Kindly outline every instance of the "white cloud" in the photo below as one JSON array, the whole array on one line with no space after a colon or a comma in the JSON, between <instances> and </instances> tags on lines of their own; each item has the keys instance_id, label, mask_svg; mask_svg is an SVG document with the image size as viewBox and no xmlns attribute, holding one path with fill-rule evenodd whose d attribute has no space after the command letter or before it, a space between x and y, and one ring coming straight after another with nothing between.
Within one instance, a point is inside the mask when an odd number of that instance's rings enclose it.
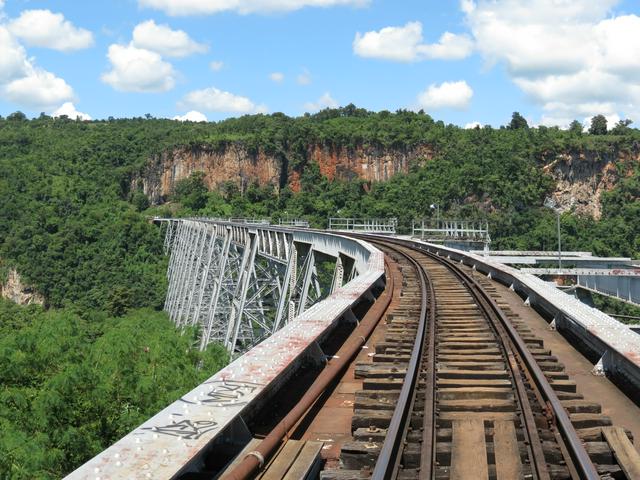
<instances>
[{"instance_id":1,"label":"white cloud","mask_svg":"<svg viewBox=\"0 0 640 480\"><path fill-rule=\"evenodd\" d=\"M20 45L5 25L0 25L0 97L6 100L27 108L48 110L63 102L73 100L74 96L73 89L62 79L34 64L34 60L27 58L26 50Z\"/></svg>"},{"instance_id":2,"label":"white cloud","mask_svg":"<svg viewBox=\"0 0 640 480\"><path fill-rule=\"evenodd\" d=\"M152 20L148 20L137 25L133 31L133 39L131 45L137 48L153 51L167 57L185 57L197 53L205 53L208 49L207 45L198 43L191 39L187 33L181 30L172 30L167 24L159 25Z\"/></svg>"},{"instance_id":3,"label":"white cloud","mask_svg":"<svg viewBox=\"0 0 640 480\"><path fill-rule=\"evenodd\" d=\"M206 116L202 113L198 111L192 110L181 116L177 116L173 117L173 120L177 120L183 122L187 121L194 122L207 122L208 120Z\"/></svg>"},{"instance_id":4,"label":"white cloud","mask_svg":"<svg viewBox=\"0 0 640 480\"><path fill-rule=\"evenodd\" d=\"M62 102L74 100L73 89L62 79L49 72L42 69L30 66L28 74L24 77L18 78L2 86L2 94L9 101L32 108L49 108Z\"/></svg>"},{"instance_id":5,"label":"white cloud","mask_svg":"<svg viewBox=\"0 0 640 480\"><path fill-rule=\"evenodd\" d=\"M6 28L0 25L0 84L25 76L31 64L27 60L25 49L20 45Z\"/></svg>"},{"instance_id":6,"label":"white cloud","mask_svg":"<svg viewBox=\"0 0 640 480\"><path fill-rule=\"evenodd\" d=\"M308 102L304 104L305 111L309 112L313 112L318 111L325 108L334 108L338 107L338 102L333 98L331 96L329 92L325 92L316 102Z\"/></svg>"},{"instance_id":7,"label":"white cloud","mask_svg":"<svg viewBox=\"0 0 640 480\"><path fill-rule=\"evenodd\" d=\"M78 111L72 102L65 102L58 108L52 112L52 117L59 117L65 115L71 119L76 120L74 119L79 118L82 120L90 120L92 119L88 114Z\"/></svg>"},{"instance_id":8,"label":"white cloud","mask_svg":"<svg viewBox=\"0 0 640 480\"><path fill-rule=\"evenodd\" d=\"M276 83L282 83L284 80L284 74L280 72L274 72L269 75L270 80L271 80Z\"/></svg>"},{"instance_id":9,"label":"white cloud","mask_svg":"<svg viewBox=\"0 0 640 480\"><path fill-rule=\"evenodd\" d=\"M371 0L137 0L140 6L161 10L169 15L176 16L204 14L213 14L230 11L242 14L280 12L287 12L309 7L355 6L360 7L368 5Z\"/></svg>"},{"instance_id":10,"label":"white cloud","mask_svg":"<svg viewBox=\"0 0 640 480\"><path fill-rule=\"evenodd\" d=\"M111 44L107 55L111 63L111 70L102 75L102 80L117 90L133 92L163 92L172 89L175 84L176 73L172 65L164 61L158 53L144 49L116 44Z\"/></svg>"},{"instance_id":11,"label":"white cloud","mask_svg":"<svg viewBox=\"0 0 640 480\"><path fill-rule=\"evenodd\" d=\"M252 113L266 113L267 109L264 105L257 105L248 98L220 90L214 87L192 91L187 94L179 104L180 107L198 109L214 112L224 112L243 113L247 114Z\"/></svg>"},{"instance_id":12,"label":"white cloud","mask_svg":"<svg viewBox=\"0 0 640 480\"><path fill-rule=\"evenodd\" d=\"M467 35L460 35L447 32L443 33L438 42L433 44L423 44L422 24L416 21L408 23L401 27L385 27L378 31L370 31L363 34L357 31L353 44L354 53L359 56L367 58L374 58L404 62L410 62L428 59L459 60L469 56L473 48L473 43Z\"/></svg>"},{"instance_id":13,"label":"white cloud","mask_svg":"<svg viewBox=\"0 0 640 480\"><path fill-rule=\"evenodd\" d=\"M220 61L213 61L211 62L210 62L209 66L212 71L217 72L221 70L224 66L224 62Z\"/></svg>"},{"instance_id":14,"label":"white cloud","mask_svg":"<svg viewBox=\"0 0 640 480\"><path fill-rule=\"evenodd\" d=\"M475 5L474 0L460 0L460 8L464 13L468 14L472 13L475 8Z\"/></svg>"},{"instance_id":15,"label":"white cloud","mask_svg":"<svg viewBox=\"0 0 640 480\"><path fill-rule=\"evenodd\" d=\"M22 12L19 17L9 22L8 26L13 35L22 39L27 45L48 48L63 51L69 51L87 48L93 45L93 34L88 30L76 27L61 14L42 9L28 10Z\"/></svg>"},{"instance_id":16,"label":"white cloud","mask_svg":"<svg viewBox=\"0 0 640 480\"><path fill-rule=\"evenodd\" d=\"M297 76L296 80L299 85L308 85L312 83L312 78L310 72L306 69L304 69L302 73Z\"/></svg>"},{"instance_id":17,"label":"white cloud","mask_svg":"<svg viewBox=\"0 0 640 480\"><path fill-rule=\"evenodd\" d=\"M473 91L465 81L458 81L456 82L445 82L439 85L432 84L424 91L418 95L418 106L427 110L447 108L459 109L463 109L467 108L473 96Z\"/></svg>"},{"instance_id":18,"label":"white cloud","mask_svg":"<svg viewBox=\"0 0 640 480\"><path fill-rule=\"evenodd\" d=\"M464 129L472 129L483 126L478 121L475 121L465 124Z\"/></svg>"},{"instance_id":19,"label":"white cloud","mask_svg":"<svg viewBox=\"0 0 640 480\"><path fill-rule=\"evenodd\" d=\"M461 5L478 50L489 65L497 63L503 64L514 83L544 110L541 124L567 126L573 119L587 118L597 114L640 117L640 64L637 60L640 56L640 17L636 15L611 16L611 9L619 0L508 0L500 2L489 0L462 0Z\"/></svg>"}]
</instances>

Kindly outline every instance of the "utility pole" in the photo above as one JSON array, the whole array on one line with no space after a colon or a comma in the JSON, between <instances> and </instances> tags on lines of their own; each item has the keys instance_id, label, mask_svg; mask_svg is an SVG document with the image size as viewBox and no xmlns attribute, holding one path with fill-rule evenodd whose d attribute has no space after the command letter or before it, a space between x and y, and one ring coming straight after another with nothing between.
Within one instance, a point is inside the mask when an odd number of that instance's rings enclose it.
<instances>
[{"instance_id":1,"label":"utility pole","mask_svg":"<svg viewBox=\"0 0 640 480\"><path fill-rule=\"evenodd\" d=\"M438 228L439 216L439 204L431 204L430 207L433 211L434 208L436 211L436 224L435 228Z\"/></svg>"},{"instance_id":2,"label":"utility pole","mask_svg":"<svg viewBox=\"0 0 640 480\"><path fill-rule=\"evenodd\" d=\"M561 229L560 216L561 214L560 207L555 200L551 197L547 197L544 202L544 206L551 209L556 213L557 219L557 226L558 248L558 268L560 269L562 268L561 237Z\"/></svg>"},{"instance_id":3,"label":"utility pole","mask_svg":"<svg viewBox=\"0 0 640 480\"><path fill-rule=\"evenodd\" d=\"M557 224L558 246L558 268L560 269L562 268L561 241L561 230L560 217L560 213L559 208L556 212L557 216Z\"/></svg>"}]
</instances>

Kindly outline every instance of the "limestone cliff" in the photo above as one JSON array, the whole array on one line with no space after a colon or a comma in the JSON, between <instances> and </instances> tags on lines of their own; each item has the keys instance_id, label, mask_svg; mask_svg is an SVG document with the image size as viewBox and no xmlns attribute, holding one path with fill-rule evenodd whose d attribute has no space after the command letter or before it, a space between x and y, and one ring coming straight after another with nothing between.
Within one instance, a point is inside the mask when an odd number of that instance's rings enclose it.
<instances>
[{"instance_id":1,"label":"limestone cliff","mask_svg":"<svg viewBox=\"0 0 640 480\"><path fill-rule=\"evenodd\" d=\"M426 144L404 149L385 148L361 145L354 147L338 147L320 144L311 144L306 147L305 158L301 165L291 166L288 153L270 154L262 150L251 151L241 143L230 143L217 148L206 144L188 147L177 147L150 158L142 174L133 179L132 187L141 186L153 204L163 203L171 193L176 181L187 177L194 171L205 172L205 181L210 189L218 188L226 182L232 181L242 190L252 183L271 185L278 189L288 186L295 191L299 191L301 174L305 164L312 162L317 164L321 173L329 179L349 180L357 177L370 182L385 181L399 173L408 173L410 165L416 163L421 165L435 157L434 147ZM621 177L628 175L640 160L640 146L633 146L631 153L612 150L603 152L585 151L569 151L561 153L544 153L537 159L543 171L552 176L556 183L553 195L564 210L571 210L598 218L601 214L600 200L602 193L613 188Z\"/></svg>"},{"instance_id":2,"label":"limestone cliff","mask_svg":"<svg viewBox=\"0 0 640 480\"><path fill-rule=\"evenodd\" d=\"M10 269L3 283L0 283L0 297L14 302L20 305L38 304L42 305L44 302L44 298L30 287L24 284L18 272L14 269Z\"/></svg>"},{"instance_id":3,"label":"limestone cliff","mask_svg":"<svg viewBox=\"0 0 640 480\"><path fill-rule=\"evenodd\" d=\"M359 178L369 181L384 181L388 180L397 173L405 173L409 172L409 166L412 161L424 162L434 158L434 149L428 145L422 145L407 149L390 149L359 146L353 149L345 147L333 147L317 145L313 145L308 148L308 157L319 165L321 174L332 180L337 179L347 180L353 178Z\"/></svg>"},{"instance_id":4,"label":"limestone cliff","mask_svg":"<svg viewBox=\"0 0 640 480\"><path fill-rule=\"evenodd\" d=\"M219 148L208 145L174 148L151 158L140 176L133 179L132 188L141 185L144 192L149 198L152 204L159 204L166 200L178 180L188 177L193 171L201 171L205 173L204 180L210 189L218 188L226 182L232 181L242 190L252 183L263 185L270 184L279 189L289 185L295 192L300 190L300 168L291 168L287 154L269 154L261 150L256 152L250 151L242 144L229 144ZM427 145L406 149L388 149L366 146L359 146L355 148L341 147L337 148L320 145L308 145L306 154L307 160L318 163L321 173L330 179L348 180L354 178L361 178L368 181L384 181L399 173L407 173L412 162L423 162L434 157L433 149Z\"/></svg>"},{"instance_id":5,"label":"limestone cliff","mask_svg":"<svg viewBox=\"0 0 640 480\"><path fill-rule=\"evenodd\" d=\"M140 176L134 179L133 184L137 185L141 182L144 193L148 196L152 204L162 203L171 193L176 182L181 179L186 178L194 171L201 171L205 173L205 181L210 189L214 189L229 181L236 183L241 189L254 182L262 185L271 184L275 186L280 186L280 177L285 166L281 160L262 152L250 153L245 146L238 144L231 144L219 149L208 145L201 145L189 147L178 147L164 152L151 158Z\"/></svg>"},{"instance_id":6,"label":"limestone cliff","mask_svg":"<svg viewBox=\"0 0 640 480\"><path fill-rule=\"evenodd\" d=\"M572 210L579 214L588 215L598 219L601 215L601 197L602 193L613 189L619 180L623 177L631 174L634 166L640 162L640 149L634 148L633 153L612 151L603 153L599 152L584 151L568 152L551 156L545 156L543 170L554 178L556 185L553 196L563 211Z\"/></svg>"}]
</instances>

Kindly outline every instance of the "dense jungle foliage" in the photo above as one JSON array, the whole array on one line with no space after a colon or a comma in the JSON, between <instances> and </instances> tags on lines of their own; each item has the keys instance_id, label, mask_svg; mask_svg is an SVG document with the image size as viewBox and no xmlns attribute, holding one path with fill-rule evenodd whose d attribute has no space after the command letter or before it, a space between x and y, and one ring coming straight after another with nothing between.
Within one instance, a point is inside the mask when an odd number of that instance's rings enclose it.
<instances>
[{"instance_id":1,"label":"dense jungle foliage","mask_svg":"<svg viewBox=\"0 0 640 480\"><path fill-rule=\"evenodd\" d=\"M619 152L640 152L640 132L623 122L608 130L600 117L589 133L575 122L568 131L545 127L529 128L519 115L503 128L484 127L468 130L434 121L429 115L405 111L373 113L350 106L295 118L280 114L247 116L216 123L195 123L146 118L84 122L43 116L29 121L19 111L0 121L0 281L12 267L47 300L45 307L22 307L0 301L0 478L58 478L83 462L222 366L227 359L218 347L201 354L190 349L193 332L181 335L161 311L166 285L161 230L147 221L150 215L187 215L283 217L307 218L315 226L324 226L329 216L396 216L405 230L413 219L433 214L428 205L438 203L442 215L489 219L494 248L555 249L555 213L542 206L554 183L542 170L544 162L561 152L591 152L616 158ZM151 206L145 194L130 187L150 157L171 147L207 145L220 149L236 143L277 156L288 169L301 173L301 191L295 194L286 185L272 186L226 184L218 191L208 191L199 173L178 183L167 205ZM568 249L591 250L600 255L640 256L640 172L638 165L602 198L602 218L598 221L567 212L562 215L563 245ZM330 181L320 175L319 167L308 160L309 144L354 148L365 145L403 150L423 143L433 146L434 159L384 183Z\"/></svg>"}]
</instances>

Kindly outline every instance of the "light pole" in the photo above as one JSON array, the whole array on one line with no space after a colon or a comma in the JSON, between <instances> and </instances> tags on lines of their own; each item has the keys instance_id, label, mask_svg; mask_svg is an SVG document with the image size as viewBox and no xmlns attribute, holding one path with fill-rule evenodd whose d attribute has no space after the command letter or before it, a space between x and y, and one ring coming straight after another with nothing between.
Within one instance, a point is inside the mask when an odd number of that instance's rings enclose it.
<instances>
[{"instance_id":1,"label":"light pole","mask_svg":"<svg viewBox=\"0 0 640 480\"><path fill-rule=\"evenodd\" d=\"M438 228L439 214L439 204L431 204L430 207L433 211L435 208L436 212L436 228Z\"/></svg>"},{"instance_id":2,"label":"light pole","mask_svg":"<svg viewBox=\"0 0 640 480\"><path fill-rule=\"evenodd\" d=\"M553 198L547 197L544 202L544 206L551 209L556 213L557 217L557 226L558 248L558 268L561 269L562 267L561 233L560 216L561 212L559 206Z\"/></svg>"}]
</instances>

